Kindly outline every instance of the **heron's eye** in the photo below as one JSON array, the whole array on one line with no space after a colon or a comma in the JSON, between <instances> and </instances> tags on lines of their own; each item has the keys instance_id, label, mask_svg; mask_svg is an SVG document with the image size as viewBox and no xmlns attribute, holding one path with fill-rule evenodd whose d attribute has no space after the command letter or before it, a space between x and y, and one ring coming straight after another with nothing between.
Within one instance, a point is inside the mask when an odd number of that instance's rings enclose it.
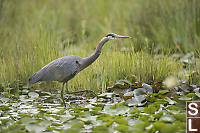
<instances>
[{"instance_id":1,"label":"heron's eye","mask_svg":"<svg viewBox=\"0 0 200 133\"><path fill-rule=\"evenodd\" d=\"M80 64L79 63L76 59L76 64Z\"/></svg>"},{"instance_id":2,"label":"heron's eye","mask_svg":"<svg viewBox=\"0 0 200 133\"><path fill-rule=\"evenodd\" d=\"M106 36L109 38L114 38L114 37L110 35L111 36Z\"/></svg>"}]
</instances>

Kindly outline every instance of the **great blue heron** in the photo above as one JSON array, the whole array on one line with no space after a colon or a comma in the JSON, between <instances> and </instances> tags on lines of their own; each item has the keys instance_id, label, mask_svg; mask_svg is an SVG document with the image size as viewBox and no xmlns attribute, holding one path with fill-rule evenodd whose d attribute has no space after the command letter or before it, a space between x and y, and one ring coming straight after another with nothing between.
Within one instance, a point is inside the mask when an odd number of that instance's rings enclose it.
<instances>
[{"instance_id":1,"label":"great blue heron","mask_svg":"<svg viewBox=\"0 0 200 133\"><path fill-rule=\"evenodd\" d=\"M65 106L65 103L63 97L64 84L66 83L66 92L70 92L68 90L68 81L72 79L74 77L81 71L90 65L98 58L101 53L102 48L104 44L110 40L120 38L131 38L128 36L123 36L112 33L111 33L107 35L98 43L98 44L94 53L89 56L90 57L82 58L80 57L75 55L67 56L62 57L55 60L54 60L45 66L40 70L34 74L29 78L29 86L37 82L42 81L56 81L63 82L61 93L61 97L63 101L63 102Z\"/></svg>"}]
</instances>

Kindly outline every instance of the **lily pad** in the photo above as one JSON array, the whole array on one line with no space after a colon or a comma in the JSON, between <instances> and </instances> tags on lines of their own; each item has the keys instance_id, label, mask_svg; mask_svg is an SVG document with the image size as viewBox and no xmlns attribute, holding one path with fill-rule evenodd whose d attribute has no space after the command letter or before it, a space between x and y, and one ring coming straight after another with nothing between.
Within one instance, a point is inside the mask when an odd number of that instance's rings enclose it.
<instances>
[{"instance_id":1,"label":"lily pad","mask_svg":"<svg viewBox=\"0 0 200 133\"><path fill-rule=\"evenodd\" d=\"M137 96L146 94L146 92L145 88L138 88L134 90L134 96Z\"/></svg>"},{"instance_id":2,"label":"lily pad","mask_svg":"<svg viewBox=\"0 0 200 133\"><path fill-rule=\"evenodd\" d=\"M39 94L35 92L29 92L28 95L30 98L34 99L39 97Z\"/></svg>"},{"instance_id":3,"label":"lily pad","mask_svg":"<svg viewBox=\"0 0 200 133\"><path fill-rule=\"evenodd\" d=\"M4 105L0 105L0 110L4 111L8 111L12 109L8 106Z\"/></svg>"},{"instance_id":4,"label":"lily pad","mask_svg":"<svg viewBox=\"0 0 200 133\"><path fill-rule=\"evenodd\" d=\"M131 85L130 81L125 80L122 80L118 81L118 82L114 84L112 88L125 89L127 89L131 87Z\"/></svg>"},{"instance_id":5,"label":"lily pad","mask_svg":"<svg viewBox=\"0 0 200 133\"><path fill-rule=\"evenodd\" d=\"M129 106L134 106L135 105L140 106L144 106L146 104L145 97L144 95L140 95L140 96L133 97L132 99L128 99L125 104Z\"/></svg>"},{"instance_id":6,"label":"lily pad","mask_svg":"<svg viewBox=\"0 0 200 133\"><path fill-rule=\"evenodd\" d=\"M190 86L186 84L181 84L179 87L182 91L188 93L192 91L193 91L193 87Z\"/></svg>"},{"instance_id":7,"label":"lily pad","mask_svg":"<svg viewBox=\"0 0 200 133\"><path fill-rule=\"evenodd\" d=\"M161 117L160 120L160 121L171 122L175 121L175 119L170 115L165 115Z\"/></svg>"},{"instance_id":8,"label":"lily pad","mask_svg":"<svg viewBox=\"0 0 200 133\"><path fill-rule=\"evenodd\" d=\"M195 94L200 98L200 94L199 90L200 90L199 88L195 88L197 89L194 89Z\"/></svg>"},{"instance_id":9,"label":"lily pad","mask_svg":"<svg viewBox=\"0 0 200 133\"><path fill-rule=\"evenodd\" d=\"M114 108L113 109L113 105L111 106L112 105L107 105L103 107L105 108L101 111L99 112L104 113L106 113L112 115L120 115L118 114L122 115L126 113L131 109L129 108L128 107L124 105L118 106Z\"/></svg>"},{"instance_id":10,"label":"lily pad","mask_svg":"<svg viewBox=\"0 0 200 133\"><path fill-rule=\"evenodd\" d=\"M163 90L159 91L159 94L163 95L169 92L169 90Z\"/></svg>"},{"instance_id":11,"label":"lily pad","mask_svg":"<svg viewBox=\"0 0 200 133\"><path fill-rule=\"evenodd\" d=\"M130 99L134 96L135 92L134 91L130 91L128 92L127 92L123 95L119 97L121 97L126 100L129 99Z\"/></svg>"},{"instance_id":12,"label":"lily pad","mask_svg":"<svg viewBox=\"0 0 200 133\"><path fill-rule=\"evenodd\" d=\"M176 101L172 100L168 97L165 97L165 100L169 102L168 103L172 105L173 104L178 103Z\"/></svg>"},{"instance_id":13,"label":"lily pad","mask_svg":"<svg viewBox=\"0 0 200 133\"><path fill-rule=\"evenodd\" d=\"M192 97L182 96L177 99L185 101L192 100L192 98L190 98Z\"/></svg>"},{"instance_id":14,"label":"lily pad","mask_svg":"<svg viewBox=\"0 0 200 133\"><path fill-rule=\"evenodd\" d=\"M131 91L133 89L116 89L112 92L115 94L124 94Z\"/></svg>"},{"instance_id":15,"label":"lily pad","mask_svg":"<svg viewBox=\"0 0 200 133\"><path fill-rule=\"evenodd\" d=\"M153 93L153 88L151 87L152 86L145 83L143 83L142 86L148 93Z\"/></svg>"},{"instance_id":16,"label":"lily pad","mask_svg":"<svg viewBox=\"0 0 200 133\"><path fill-rule=\"evenodd\" d=\"M99 95L98 94L98 98L107 98L105 99L110 98L111 98L115 95L112 93L103 93Z\"/></svg>"}]
</instances>

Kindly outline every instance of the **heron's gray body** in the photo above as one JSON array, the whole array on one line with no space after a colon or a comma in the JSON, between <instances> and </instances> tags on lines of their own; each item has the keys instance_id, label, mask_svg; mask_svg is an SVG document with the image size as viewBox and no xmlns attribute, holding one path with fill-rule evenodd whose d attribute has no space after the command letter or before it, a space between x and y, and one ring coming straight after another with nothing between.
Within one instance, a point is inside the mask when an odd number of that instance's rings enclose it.
<instances>
[{"instance_id":1,"label":"heron's gray body","mask_svg":"<svg viewBox=\"0 0 200 133\"><path fill-rule=\"evenodd\" d=\"M72 56L65 56L57 59L51 62L45 66L39 71L34 74L34 75L30 77L29 82L31 84L33 84L40 81L54 81L65 82L71 79L79 72L80 72L80 62L84 59L80 57L75 55L70 55Z\"/></svg>"}]
</instances>

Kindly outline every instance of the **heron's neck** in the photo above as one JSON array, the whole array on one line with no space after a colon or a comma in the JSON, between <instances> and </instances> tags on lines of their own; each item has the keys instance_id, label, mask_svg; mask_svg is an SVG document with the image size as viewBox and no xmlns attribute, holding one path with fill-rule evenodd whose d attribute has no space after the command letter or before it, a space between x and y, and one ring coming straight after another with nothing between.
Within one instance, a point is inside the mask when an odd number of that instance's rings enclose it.
<instances>
[{"instance_id":1,"label":"heron's neck","mask_svg":"<svg viewBox=\"0 0 200 133\"><path fill-rule=\"evenodd\" d=\"M98 58L101 53L102 48L104 44L108 41L110 40L106 37L104 37L98 44L94 53L89 56L90 57L83 58L83 62L81 62L81 70L82 70L90 65Z\"/></svg>"}]
</instances>

